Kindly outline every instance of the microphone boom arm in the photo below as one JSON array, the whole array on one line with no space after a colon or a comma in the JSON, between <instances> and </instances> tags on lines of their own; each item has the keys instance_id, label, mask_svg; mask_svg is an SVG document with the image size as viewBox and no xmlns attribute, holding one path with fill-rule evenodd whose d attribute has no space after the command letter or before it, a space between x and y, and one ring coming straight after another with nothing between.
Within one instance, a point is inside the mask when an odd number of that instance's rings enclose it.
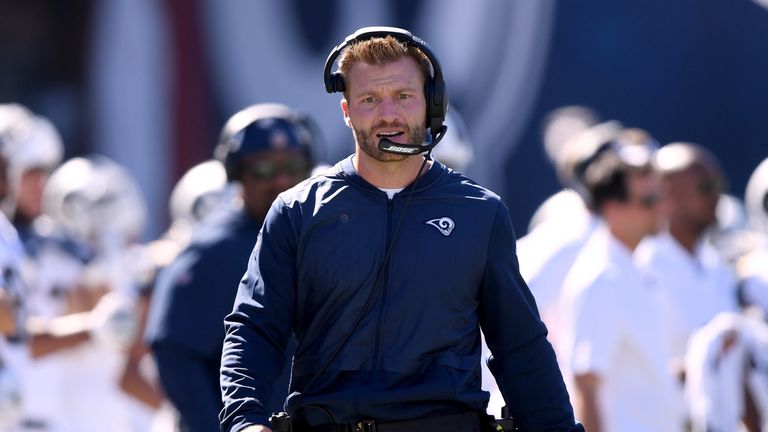
<instances>
[{"instance_id":1,"label":"microphone boom arm","mask_svg":"<svg viewBox=\"0 0 768 432\"><path fill-rule=\"evenodd\" d=\"M414 155L431 151L445 135L447 129L447 125L443 125L436 133L432 133L429 135L431 139L429 143L425 144L403 144L392 141L387 138L382 138L379 142L378 146L379 150L384 152L403 155Z\"/></svg>"}]
</instances>

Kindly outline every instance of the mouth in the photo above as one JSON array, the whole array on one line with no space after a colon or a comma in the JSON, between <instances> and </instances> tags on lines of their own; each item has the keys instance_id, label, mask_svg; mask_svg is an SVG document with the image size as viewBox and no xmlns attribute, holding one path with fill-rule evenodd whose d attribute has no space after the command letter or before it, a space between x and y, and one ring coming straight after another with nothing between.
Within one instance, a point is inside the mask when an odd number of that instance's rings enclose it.
<instances>
[{"instance_id":1,"label":"mouth","mask_svg":"<svg viewBox=\"0 0 768 432\"><path fill-rule=\"evenodd\" d=\"M381 132L376 134L377 137L381 139L383 138L392 139L400 136L404 134L404 132L400 131L387 131L385 132Z\"/></svg>"}]
</instances>

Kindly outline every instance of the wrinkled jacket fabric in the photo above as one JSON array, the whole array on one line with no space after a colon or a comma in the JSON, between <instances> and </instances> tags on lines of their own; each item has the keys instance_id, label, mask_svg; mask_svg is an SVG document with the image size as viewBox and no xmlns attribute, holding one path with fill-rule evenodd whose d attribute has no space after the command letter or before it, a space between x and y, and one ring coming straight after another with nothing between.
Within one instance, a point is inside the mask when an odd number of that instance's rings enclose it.
<instances>
[{"instance_id":1,"label":"wrinkled jacket fabric","mask_svg":"<svg viewBox=\"0 0 768 432\"><path fill-rule=\"evenodd\" d=\"M437 162L417 182L408 205L410 186L390 200L384 192L366 182L355 170L350 156L328 173L310 179L281 194L270 209L240 285L232 314L225 319L227 332L223 350L221 382L225 407L221 414L222 429L236 431L249 424L268 424L263 400L269 400L272 380L282 371L284 345L294 331L298 342L287 409L311 424L354 422L363 418L381 421L412 419L472 409L484 411L489 394L481 389L479 323L494 356L489 365L515 418L530 430L570 430L574 423L568 396L534 301L518 270L514 235L507 209L497 195ZM353 332L354 324L370 295L372 299ZM352 330L337 357L333 354ZM393 251L382 269L390 243ZM330 360L308 389L307 384Z\"/></svg>"}]
</instances>

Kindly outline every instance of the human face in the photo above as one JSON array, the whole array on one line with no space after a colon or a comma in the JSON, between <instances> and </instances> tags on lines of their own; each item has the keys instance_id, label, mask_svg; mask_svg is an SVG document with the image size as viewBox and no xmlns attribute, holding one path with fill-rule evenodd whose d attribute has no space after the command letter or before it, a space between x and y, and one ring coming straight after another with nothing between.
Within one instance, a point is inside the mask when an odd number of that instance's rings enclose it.
<instances>
[{"instance_id":1,"label":"human face","mask_svg":"<svg viewBox=\"0 0 768 432\"><path fill-rule=\"evenodd\" d=\"M263 219L272 203L278 194L294 186L307 177L310 167L304 153L298 150L266 150L246 156L241 162L241 169L240 182L242 186L243 203L248 213L256 219Z\"/></svg>"},{"instance_id":2,"label":"human face","mask_svg":"<svg viewBox=\"0 0 768 432\"><path fill-rule=\"evenodd\" d=\"M662 191L659 177L655 174L651 173L630 173L627 177L627 188L628 198L624 204L626 220L640 238L649 235L656 234L661 228L662 217L661 212Z\"/></svg>"},{"instance_id":3,"label":"human face","mask_svg":"<svg viewBox=\"0 0 768 432\"><path fill-rule=\"evenodd\" d=\"M17 210L22 216L31 221L39 216L42 212L42 197L44 187L49 175L48 171L43 168L34 168L24 172L21 177L18 189L18 196L16 197L17 205Z\"/></svg>"},{"instance_id":4,"label":"human face","mask_svg":"<svg viewBox=\"0 0 768 432\"><path fill-rule=\"evenodd\" d=\"M716 208L722 188L722 180L719 173L701 166L696 165L686 170L671 176L665 181L669 192L669 205L670 217L690 227L697 232L702 232L716 222Z\"/></svg>"},{"instance_id":5,"label":"human face","mask_svg":"<svg viewBox=\"0 0 768 432\"><path fill-rule=\"evenodd\" d=\"M381 152L378 148L378 142L385 137L400 144L421 144L424 140L426 103L424 93L424 78L415 60L409 57L404 57L394 62L382 65L373 65L360 62L354 64L345 78L346 98L341 101L341 107L347 125L352 128L354 137L357 144L359 158L361 152L372 159L383 162L401 161L409 156Z\"/></svg>"}]
</instances>

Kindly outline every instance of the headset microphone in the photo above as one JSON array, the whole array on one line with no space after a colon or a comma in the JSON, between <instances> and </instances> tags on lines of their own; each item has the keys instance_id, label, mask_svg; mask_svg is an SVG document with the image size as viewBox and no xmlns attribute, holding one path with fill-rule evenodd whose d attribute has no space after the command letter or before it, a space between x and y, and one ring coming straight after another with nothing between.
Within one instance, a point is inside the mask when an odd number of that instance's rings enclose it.
<instances>
[{"instance_id":1,"label":"headset microphone","mask_svg":"<svg viewBox=\"0 0 768 432\"><path fill-rule=\"evenodd\" d=\"M431 151L445 135L447 129L447 125L442 125L435 135L430 134L426 134L426 144L404 144L395 142L387 138L382 138L378 144L378 149L383 152L404 155L414 155Z\"/></svg>"}]
</instances>

